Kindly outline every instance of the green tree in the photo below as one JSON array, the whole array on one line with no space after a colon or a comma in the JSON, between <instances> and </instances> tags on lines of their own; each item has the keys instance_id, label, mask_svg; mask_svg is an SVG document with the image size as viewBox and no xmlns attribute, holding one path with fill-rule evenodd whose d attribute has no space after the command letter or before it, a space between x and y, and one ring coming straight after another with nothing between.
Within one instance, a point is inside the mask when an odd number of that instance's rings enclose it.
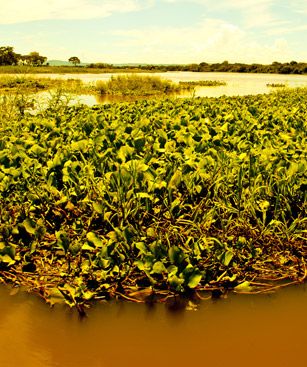
<instances>
[{"instance_id":1,"label":"green tree","mask_svg":"<svg viewBox=\"0 0 307 367\"><path fill-rule=\"evenodd\" d=\"M75 65L76 66L78 64L80 64L80 60L77 56L73 56L71 57L70 57L68 61Z\"/></svg>"},{"instance_id":2,"label":"green tree","mask_svg":"<svg viewBox=\"0 0 307 367\"><path fill-rule=\"evenodd\" d=\"M47 58L47 57L42 56L37 52L31 52L29 55L25 55L23 58L25 62L26 63L33 66L39 66L46 62Z\"/></svg>"},{"instance_id":3,"label":"green tree","mask_svg":"<svg viewBox=\"0 0 307 367\"><path fill-rule=\"evenodd\" d=\"M14 49L13 47L9 46L4 46L0 47L0 65L15 65L18 63L20 56L21 55L17 54L13 51Z\"/></svg>"}]
</instances>

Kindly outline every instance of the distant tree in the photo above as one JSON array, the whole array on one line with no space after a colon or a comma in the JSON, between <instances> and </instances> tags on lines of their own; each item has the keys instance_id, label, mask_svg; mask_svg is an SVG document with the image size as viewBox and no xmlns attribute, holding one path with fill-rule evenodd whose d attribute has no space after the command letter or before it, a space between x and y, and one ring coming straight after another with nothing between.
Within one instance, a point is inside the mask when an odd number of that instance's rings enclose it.
<instances>
[{"instance_id":1,"label":"distant tree","mask_svg":"<svg viewBox=\"0 0 307 367\"><path fill-rule=\"evenodd\" d=\"M80 59L78 57L74 56L70 57L68 61L75 65L76 66L78 64L80 64Z\"/></svg>"},{"instance_id":2,"label":"distant tree","mask_svg":"<svg viewBox=\"0 0 307 367\"><path fill-rule=\"evenodd\" d=\"M21 55L17 54L13 51L14 49L13 47L9 46L4 46L0 47L0 65L13 65L17 64L19 59Z\"/></svg>"},{"instance_id":3,"label":"distant tree","mask_svg":"<svg viewBox=\"0 0 307 367\"><path fill-rule=\"evenodd\" d=\"M24 55L22 58L24 63L27 64L34 66L39 66L46 62L47 58L47 57L42 56L37 52L32 52L28 54L30 55Z\"/></svg>"}]
</instances>

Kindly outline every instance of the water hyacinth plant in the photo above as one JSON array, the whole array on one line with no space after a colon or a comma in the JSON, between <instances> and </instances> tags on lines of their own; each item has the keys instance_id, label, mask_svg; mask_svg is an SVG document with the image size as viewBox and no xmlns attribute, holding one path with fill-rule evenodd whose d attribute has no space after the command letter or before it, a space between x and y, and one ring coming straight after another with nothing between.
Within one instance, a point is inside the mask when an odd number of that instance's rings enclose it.
<instances>
[{"instance_id":1,"label":"water hyacinth plant","mask_svg":"<svg viewBox=\"0 0 307 367\"><path fill-rule=\"evenodd\" d=\"M41 295L49 303L65 302L80 309L95 300L118 297L143 302L143 295L160 299L168 295L196 291L218 291L256 292L271 290L280 285L277 281L300 282L306 278L306 155L307 89L298 89L258 96L155 100L93 106L62 106L48 109L34 116L16 113L10 120L2 119L0 133L0 276L3 281L25 286Z\"/></svg>"}]
</instances>

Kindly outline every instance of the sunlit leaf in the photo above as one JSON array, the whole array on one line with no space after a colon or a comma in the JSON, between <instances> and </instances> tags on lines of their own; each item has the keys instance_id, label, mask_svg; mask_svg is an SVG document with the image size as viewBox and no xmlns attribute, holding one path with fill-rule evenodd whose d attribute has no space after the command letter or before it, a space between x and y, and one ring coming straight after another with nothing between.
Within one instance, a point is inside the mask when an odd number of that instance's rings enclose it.
<instances>
[{"instance_id":1,"label":"sunlit leaf","mask_svg":"<svg viewBox=\"0 0 307 367\"><path fill-rule=\"evenodd\" d=\"M202 275L200 274L194 273L196 274L192 274L189 279L188 286L190 288L195 288L199 283L201 281Z\"/></svg>"},{"instance_id":2,"label":"sunlit leaf","mask_svg":"<svg viewBox=\"0 0 307 367\"><path fill-rule=\"evenodd\" d=\"M30 218L28 218L24 220L23 223L22 223L25 229L29 234L33 234L34 235L36 230L36 226L34 221Z\"/></svg>"},{"instance_id":3,"label":"sunlit leaf","mask_svg":"<svg viewBox=\"0 0 307 367\"><path fill-rule=\"evenodd\" d=\"M88 241L91 243L96 247L102 247L103 245L103 243L101 239L93 232L88 232L86 236Z\"/></svg>"},{"instance_id":4,"label":"sunlit leaf","mask_svg":"<svg viewBox=\"0 0 307 367\"><path fill-rule=\"evenodd\" d=\"M250 284L250 282L246 281L245 281L241 283L235 287L234 288L235 291L238 292L249 292L253 290L253 288Z\"/></svg>"},{"instance_id":5,"label":"sunlit leaf","mask_svg":"<svg viewBox=\"0 0 307 367\"><path fill-rule=\"evenodd\" d=\"M159 262L155 262L152 269L152 273L160 274L166 271L166 269L164 265L161 261L157 261Z\"/></svg>"},{"instance_id":6,"label":"sunlit leaf","mask_svg":"<svg viewBox=\"0 0 307 367\"><path fill-rule=\"evenodd\" d=\"M228 250L228 251L225 252L223 262L225 266L228 266L232 260L234 255L233 252Z\"/></svg>"}]
</instances>

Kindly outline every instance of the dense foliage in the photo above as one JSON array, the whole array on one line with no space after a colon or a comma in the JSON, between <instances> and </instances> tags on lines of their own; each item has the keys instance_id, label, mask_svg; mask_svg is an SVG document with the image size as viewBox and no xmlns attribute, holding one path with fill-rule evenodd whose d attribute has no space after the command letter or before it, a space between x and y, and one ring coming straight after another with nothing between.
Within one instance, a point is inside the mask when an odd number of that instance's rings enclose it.
<instances>
[{"instance_id":1,"label":"dense foliage","mask_svg":"<svg viewBox=\"0 0 307 367\"><path fill-rule=\"evenodd\" d=\"M90 300L120 296L131 299L138 298L138 291L145 289L147 295L176 293L191 290L220 290L255 291L263 286L270 289L270 280L287 279L300 281L306 277L306 165L307 89L300 89L267 95L176 100L144 101L89 107L84 106L51 108L36 116L2 115L0 130L0 276L4 281L26 286L37 292L51 304L63 300L80 308Z\"/></svg>"},{"instance_id":2,"label":"dense foliage","mask_svg":"<svg viewBox=\"0 0 307 367\"><path fill-rule=\"evenodd\" d=\"M2 94L6 94L6 92L20 92L24 93L29 92L37 92L45 90L57 89L61 89L63 91L78 93L84 93L94 90L91 86L84 83L79 79L62 79L35 77L25 76L21 75L13 76L9 75L0 76L0 91Z\"/></svg>"},{"instance_id":3,"label":"dense foliage","mask_svg":"<svg viewBox=\"0 0 307 367\"><path fill-rule=\"evenodd\" d=\"M276 62L267 65L254 63L255 64L235 63L230 63L227 61L220 63L209 63L205 62L189 64L171 64L167 65L163 64L157 64L123 65L117 65L98 63L87 65L85 69L99 69L103 70L118 69L125 69L126 67L137 70L164 71L181 71L204 72L228 72L251 73L298 74L307 74L307 63L294 61L282 63Z\"/></svg>"},{"instance_id":4,"label":"dense foliage","mask_svg":"<svg viewBox=\"0 0 307 367\"><path fill-rule=\"evenodd\" d=\"M271 64L266 65L262 64L229 63L228 61L225 61L221 63L210 63L202 62L198 64L176 65L145 65L140 67L145 69L149 68L152 70L177 71L182 71L205 72L230 72L249 73L292 74L307 74L307 63L303 62L298 62L294 61L282 63L278 62L274 62Z\"/></svg>"},{"instance_id":5,"label":"dense foliage","mask_svg":"<svg viewBox=\"0 0 307 367\"><path fill-rule=\"evenodd\" d=\"M154 76L145 76L137 74L129 74L125 75L121 75L113 76L107 81L96 81L96 88L99 93L103 95L106 94L112 95L129 96L142 96L157 95L173 93L178 92L184 88L190 88L190 85L184 86L185 85L180 86L170 81L161 79L160 77Z\"/></svg>"},{"instance_id":6,"label":"dense foliage","mask_svg":"<svg viewBox=\"0 0 307 367\"><path fill-rule=\"evenodd\" d=\"M14 48L10 46L1 46L0 49L0 66L16 65L20 64L24 65L39 66L45 63L47 59L46 57L42 56L37 52L36 51L32 52L31 51L28 55L24 55L18 54L14 52Z\"/></svg>"}]
</instances>

